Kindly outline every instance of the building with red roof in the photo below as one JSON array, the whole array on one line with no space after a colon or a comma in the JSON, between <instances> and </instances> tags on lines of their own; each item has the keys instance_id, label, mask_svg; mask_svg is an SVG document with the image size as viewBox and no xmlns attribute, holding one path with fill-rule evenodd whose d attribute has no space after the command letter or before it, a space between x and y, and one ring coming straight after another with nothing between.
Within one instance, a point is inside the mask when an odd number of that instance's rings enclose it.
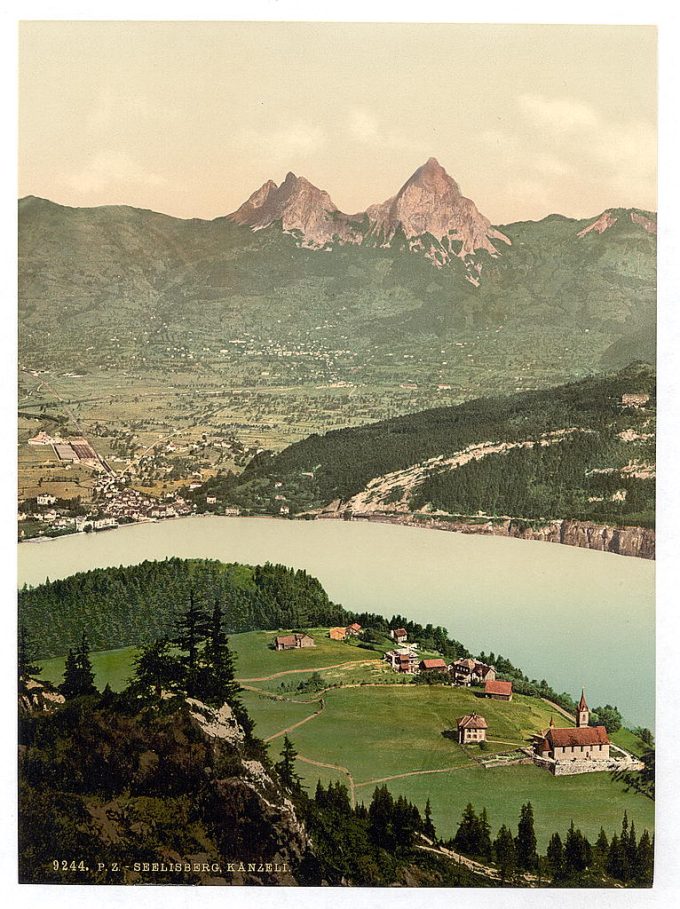
<instances>
[{"instance_id":1,"label":"building with red roof","mask_svg":"<svg viewBox=\"0 0 680 909\"><path fill-rule=\"evenodd\" d=\"M549 759L557 763L587 761L610 761L610 742L606 728L602 726L588 726L589 710L583 691L577 709L577 727L555 727L553 719L544 736L535 744L536 753L539 757Z\"/></svg>"},{"instance_id":2,"label":"building with red roof","mask_svg":"<svg viewBox=\"0 0 680 909\"><path fill-rule=\"evenodd\" d=\"M398 644L406 642L408 637L406 629L402 628L399 628L390 630L390 638L394 640Z\"/></svg>"},{"instance_id":3,"label":"building with red roof","mask_svg":"<svg viewBox=\"0 0 680 909\"><path fill-rule=\"evenodd\" d=\"M513 693L512 682L504 681L493 679L486 679L484 687L484 691L485 697L489 697L495 699L507 701L511 701Z\"/></svg>"},{"instance_id":4,"label":"building with red roof","mask_svg":"<svg viewBox=\"0 0 680 909\"><path fill-rule=\"evenodd\" d=\"M420 661L419 668L421 672L428 671L437 671L446 672L448 667L446 661L441 658L432 658L430 659L424 659Z\"/></svg>"}]
</instances>

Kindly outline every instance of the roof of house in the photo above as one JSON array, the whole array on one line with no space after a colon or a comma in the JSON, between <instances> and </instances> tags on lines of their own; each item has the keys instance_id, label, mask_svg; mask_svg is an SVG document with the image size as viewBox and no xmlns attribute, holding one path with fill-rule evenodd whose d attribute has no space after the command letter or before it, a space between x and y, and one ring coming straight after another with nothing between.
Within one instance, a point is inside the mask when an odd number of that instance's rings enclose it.
<instances>
[{"instance_id":1,"label":"roof of house","mask_svg":"<svg viewBox=\"0 0 680 909\"><path fill-rule=\"evenodd\" d=\"M496 680L486 680L485 685L485 693L489 694L510 695L512 694L512 682Z\"/></svg>"},{"instance_id":2,"label":"roof of house","mask_svg":"<svg viewBox=\"0 0 680 909\"><path fill-rule=\"evenodd\" d=\"M483 677L487 675L490 671L495 671L494 667L481 663L477 663L477 669L481 669L481 673Z\"/></svg>"},{"instance_id":3,"label":"roof of house","mask_svg":"<svg viewBox=\"0 0 680 909\"><path fill-rule=\"evenodd\" d=\"M589 727L571 728L553 728L547 731L545 738L554 746L559 747L589 745L604 745L609 744L609 740L605 726Z\"/></svg>"},{"instance_id":4,"label":"roof of house","mask_svg":"<svg viewBox=\"0 0 680 909\"><path fill-rule=\"evenodd\" d=\"M457 724L458 728L483 729L488 728L488 724L484 717L483 717L475 713L468 715L464 715L457 720Z\"/></svg>"},{"instance_id":5,"label":"roof of house","mask_svg":"<svg viewBox=\"0 0 680 909\"><path fill-rule=\"evenodd\" d=\"M405 636L408 634L407 633L406 629L402 628L396 628L398 629L393 629L393 634L396 636Z\"/></svg>"},{"instance_id":6,"label":"roof of house","mask_svg":"<svg viewBox=\"0 0 680 909\"><path fill-rule=\"evenodd\" d=\"M420 664L422 668L427 670L438 669L446 669L447 665L444 659L440 658L434 658L430 659L423 659Z\"/></svg>"},{"instance_id":7,"label":"roof of house","mask_svg":"<svg viewBox=\"0 0 680 909\"><path fill-rule=\"evenodd\" d=\"M353 630L358 631L363 627L359 624L355 622L347 627Z\"/></svg>"},{"instance_id":8,"label":"roof of house","mask_svg":"<svg viewBox=\"0 0 680 909\"><path fill-rule=\"evenodd\" d=\"M309 634L305 633L296 633L292 636L297 640L301 640L306 638L312 640L313 640L311 636Z\"/></svg>"},{"instance_id":9,"label":"roof of house","mask_svg":"<svg viewBox=\"0 0 680 909\"><path fill-rule=\"evenodd\" d=\"M460 668L464 667L471 670L474 669L476 664L474 660L470 659L459 659L455 661L454 666Z\"/></svg>"},{"instance_id":10,"label":"roof of house","mask_svg":"<svg viewBox=\"0 0 680 909\"><path fill-rule=\"evenodd\" d=\"M296 642L296 635L291 634L289 635L285 635L277 636L275 640L277 644L288 645L294 646Z\"/></svg>"}]
</instances>

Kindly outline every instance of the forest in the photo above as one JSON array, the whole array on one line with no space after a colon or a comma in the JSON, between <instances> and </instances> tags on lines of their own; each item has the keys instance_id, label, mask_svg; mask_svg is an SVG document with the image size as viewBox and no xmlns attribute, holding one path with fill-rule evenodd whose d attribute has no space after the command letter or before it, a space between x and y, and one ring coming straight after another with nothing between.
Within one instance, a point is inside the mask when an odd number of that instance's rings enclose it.
<instances>
[{"instance_id":1,"label":"forest","mask_svg":"<svg viewBox=\"0 0 680 909\"><path fill-rule=\"evenodd\" d=\"M535 519L574 518L648 526L654 525L654 473L625 470L631 461L653 465L655 454L655 371L640 363L612 375L591 377L556 388L471 401L452 407L437 408L367 425L312 435L275 455L262 451L238 477L229 473L209 480L190 496L201 511L206 509L207 496L215 496L224 504L236 505L246 512L279 512L283 500L292 514L319 507L338 499L345 501L363 489L374 478L437 458L447 458L469 446L489 441L499 443L537 442L548 433L566 431L563 437L549 445L536 444L484 457L451 470L432 469L413 493L408 504L414 509L430 505L453 514L473 515L478 513ZM642 408L622 407L622 395L631 392L650 396Z\"/></svg>"}]
</instances>

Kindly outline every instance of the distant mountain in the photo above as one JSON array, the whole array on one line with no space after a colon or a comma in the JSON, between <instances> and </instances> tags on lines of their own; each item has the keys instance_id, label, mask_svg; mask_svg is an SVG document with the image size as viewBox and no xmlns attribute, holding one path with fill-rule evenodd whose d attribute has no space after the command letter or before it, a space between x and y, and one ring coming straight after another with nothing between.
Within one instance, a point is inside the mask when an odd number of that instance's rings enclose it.
<instances>
[{"instance_id":1,"label":"distant mountain","mask_svg":"<svg viewBox=\"0 0 680 909\"><path fill-rule=\"evenodd\" d=\"M365 241L389 247L395 238L406 239L410 250L421 250L439 266L455 255L462 258L482 249L493 255L498 254L492 240L511 245L511 240L493 227L471 200L463 196L457 183L446 172L436 159L431 157L426 163L417 169L395 195L382 203L369 206L367 210L354 215L348 215L340 211L325 191L320 190L303 177L289 173L279 187L271 179L252 194L242 206L228 217L235 222L259 230L279 221L283 231L301 232L303 245L313 248L332 243L361 243ZM436 248L430 244L436 240Z\"/></svg>"}]
</instances>

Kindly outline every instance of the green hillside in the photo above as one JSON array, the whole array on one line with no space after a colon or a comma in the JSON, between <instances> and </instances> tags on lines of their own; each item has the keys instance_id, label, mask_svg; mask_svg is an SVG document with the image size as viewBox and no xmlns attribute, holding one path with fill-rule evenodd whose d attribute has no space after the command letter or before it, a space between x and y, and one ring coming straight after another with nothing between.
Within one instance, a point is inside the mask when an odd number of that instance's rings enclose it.
<instances>
[{"instance_id":1,"label":"green hillside","mask_svg":"<svg viewBox=\"0 0 680 909\"><path fill-rule=\"evenodd\" d=\"M215 477L193 496L203 508L207 494L254 511L277 512L283 500L293 512L322 507L336 499L347 501L362 491L375 478L421 465L418 483L404 473L363 498L364 507L388 508L399 502L408 510L433 508L454 515L505 515L532 519L571 518L649 526L654 522L655 374L651 368L639 364L609 376L588 378L559 388L467 402L456 407L438 408L372 424L311 436L272 457L264 452L238 477ZM649 400L640 408L621 406L623 394L648 394ZM427 460L451 458L472 447L480 456L447 465Z\"/></svg>"}]
</instances>

